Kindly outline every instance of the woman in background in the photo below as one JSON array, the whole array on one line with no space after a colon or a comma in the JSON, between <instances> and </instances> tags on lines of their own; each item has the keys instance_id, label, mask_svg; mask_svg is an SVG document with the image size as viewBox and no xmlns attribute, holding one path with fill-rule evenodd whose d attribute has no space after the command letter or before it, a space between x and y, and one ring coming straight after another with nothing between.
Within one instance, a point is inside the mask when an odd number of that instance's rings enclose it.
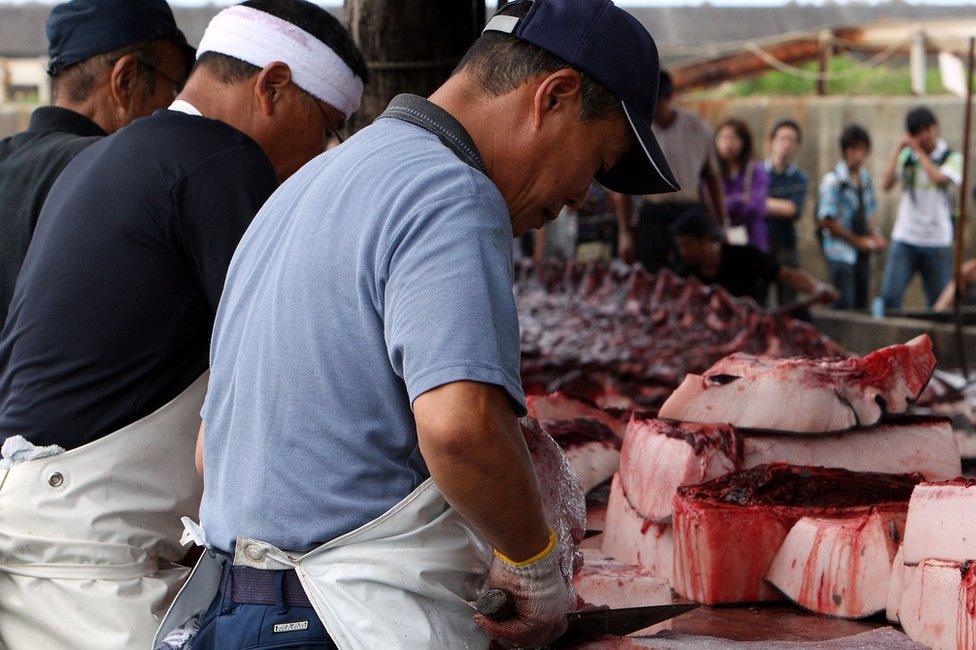
<instances>
[{"instance_id":1,"label":"woman in background","mask_svg":"<svg viewBox=\"0 0 976 650\"><path fill-rule=\"evenodd\" d=\"M739 119L727 119L716 129L714 141L724 188L726 210L729 218L727 236L731 244L750 244L765 252L770 252L765 216L769 177L763 165L752 159L753 149L753 138L747 125Z\"/></svg>"}]
</instances>

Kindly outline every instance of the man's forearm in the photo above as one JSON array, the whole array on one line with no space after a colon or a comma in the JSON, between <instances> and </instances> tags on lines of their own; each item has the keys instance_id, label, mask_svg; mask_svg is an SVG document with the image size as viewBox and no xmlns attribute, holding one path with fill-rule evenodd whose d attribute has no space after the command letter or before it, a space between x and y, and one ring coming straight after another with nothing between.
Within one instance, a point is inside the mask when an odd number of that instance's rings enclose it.
<instances>
[{"instance_id":1,"label":"man's forearm","mask_svg":"<svg viewBox=\"0 0 976 650\"><path fill-rule=\"evenodd\" d=\"M496 386L471 382L455 382L430 391L417 398L414 405L420 448L432 478L449 503L493 546L512 560L520 561L533 556L545 548L548 542L549 528L544 516L537 478L519 425L505 392Z\"/></svg>"},{"instance_id":2,"label":"man's forearm","mask_svg":"<svg viewBox=\"0 0 976 650\"><path fill-rule=\"evenodd\" d=\"M767 213L766 217L779 218L777 219L792 220L798 216L797 206L794 202L788 199L770 197L766 199Z\"/></svg>"},{"instance_id":3,"label":"man's forearm","mask_svg":"<svg viewBox=\"0 0 976 650\"><path fill-rule=\"evenodd\" d=\"M901 147L895 151L885 171L882 184L884 191L889 191L897 184L897 167L901 150Z\"/></svg>"},{"instance_id":4,"label":"man's forearm","mask_svg":"<svg viewBox=\"0 0 976 650\"><path fill-rule=\"evenodd\" d=\"M784 266L780 268L779 278L794 290L800 293L809 294L814 294L820 289L820 283L813 276L801 270Z\"/></svg>"},{"instance_id":5,"label":"man's forearm","mask_svg":"<svg viewBox=\"0 0 976 650\"><path fill-rule=\"evenodd\" d=\"M950 181L949 177L940 170L935 164L927 153L918 147L916 154L922 167L925 171L931 182L936 185L945 185Z\"/></svg>"},{"instance_id":6,"label":"man's forearm","mask_svg":"<svg viewBox=\"0 0 976 650\"><path fill-rule=\"evenodd\" d=\"M833 236L843 240L855 246L859 243L859 236L841 226L837 219L831 218L825 218L822 222L825 229Z\"/></svg>"}]
</instances>

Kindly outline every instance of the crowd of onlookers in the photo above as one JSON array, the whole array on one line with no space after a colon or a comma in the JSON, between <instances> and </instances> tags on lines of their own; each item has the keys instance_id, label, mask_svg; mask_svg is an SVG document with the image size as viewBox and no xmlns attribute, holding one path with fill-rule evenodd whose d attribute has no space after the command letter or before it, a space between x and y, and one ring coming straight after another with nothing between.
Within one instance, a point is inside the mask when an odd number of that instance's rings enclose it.
<instances>
[{"instance_id":1,"label":"crowd of onlookers","mask_svg":"<svg viewBox=\"0 0 976 650\"><path fill-rule=\"evenodd\" d=\"M662 71L653 130L680 185L680 192L635 198L614 195L595 185L586 205L552 223L523 252L539 256L550 254L588 258L611 255L640 263L653 273L665 267L723 286L737 296L750 296L764 306L774 293L778 307L802 316L810 303L818 301L842 309L899 310L913 276L920 275L928 307L943 309L953 304L954 288L951 284L956 197L963 172L963 156L941 139L938 119L928 107L916 107L906 115L904 136L893 150L882 177L875 181L865 165L872 152L871 136L863 126L849 123L838 136L838 163L820 179L816 192L807 191L812 179L795 162L804 135L802 126L792 118L777 121L765 138L765 159L758 156L762 145L743 120L728 118L712 130L698 115L677 105L673 80ZM815 233L828 273L828 282L820 282L802 270L797 244L804 222ZM886 192L900 188L897 216L889 241L877 228L878 188ZM870 297L872 256L886 255L879 297ZM812 219L803 217L808 194L816 196ZM964 277L976 279L976 262L964 266Z\"/></svg>"}]
</instances>

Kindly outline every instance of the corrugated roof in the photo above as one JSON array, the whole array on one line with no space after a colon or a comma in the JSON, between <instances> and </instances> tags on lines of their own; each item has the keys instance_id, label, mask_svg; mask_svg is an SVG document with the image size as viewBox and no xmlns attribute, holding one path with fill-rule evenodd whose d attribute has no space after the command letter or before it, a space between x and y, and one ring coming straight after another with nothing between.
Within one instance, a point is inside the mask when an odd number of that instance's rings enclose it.
<instances>
[{"instance_id":1,"label":"corrugated roof","mask_svg":"<svg viewBox=\"0 0 976 650\"><path fill-rule=\"evenodd\" d=\"M792 3L779 7L718 7L709 5L678 7L637 7L627 9L645 24L659 44L662 56L669 64L683 58L698 57L709 53L708 46L793 32L809 31L831 25L860 25L884 20L976 16L976 5L957 6L915 5L899 0L873 5L856 2L843 4L827 3L818 6ZM42 56L46 51L44 23L51 5L35 4L0 4L0 56ZM195 8L183 7L173 8L177 21L192 43L197 43L211 17L220 8L213 6ZM337 15L341 15L341 7L329 8Z\"/></svg>"}]
</instances>

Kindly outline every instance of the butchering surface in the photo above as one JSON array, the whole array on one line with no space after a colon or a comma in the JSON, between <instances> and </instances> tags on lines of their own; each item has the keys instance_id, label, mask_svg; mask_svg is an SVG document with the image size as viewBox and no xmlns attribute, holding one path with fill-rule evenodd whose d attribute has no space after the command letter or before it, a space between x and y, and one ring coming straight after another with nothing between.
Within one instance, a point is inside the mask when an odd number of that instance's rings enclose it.
<instances>
[{"instance_id":1,"label":"butchering surface","mask_svg":"<svg viewBox=\"0 0 976 650\"><path fill-rule=\"evenodd\" d=\"M516 291L521 331L523 388L527 394L544 394L559 390L588 398L601 406L655 411L688 373L700 373L725 356L737 351L776 357L846 357L844 351L807 323L777 318L763 312L754 302L734 298L722 288L708 287L693 279L684 280L665 270L653 276L640 267L620 264L582 264L548 261L538 265L524 261L516 268Z\"/></svg>"}]
</instances>

